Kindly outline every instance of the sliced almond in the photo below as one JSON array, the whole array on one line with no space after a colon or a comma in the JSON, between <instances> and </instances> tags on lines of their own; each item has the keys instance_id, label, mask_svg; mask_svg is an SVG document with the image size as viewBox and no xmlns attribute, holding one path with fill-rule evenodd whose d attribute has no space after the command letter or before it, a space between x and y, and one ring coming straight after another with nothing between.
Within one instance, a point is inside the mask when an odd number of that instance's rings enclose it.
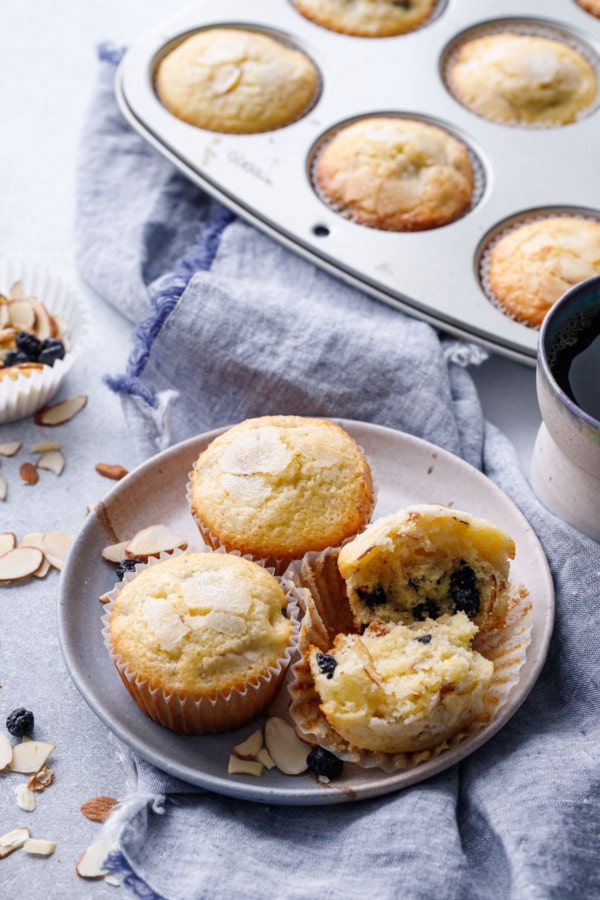
<instances>
[{"instance_id":1,"label":"sliced almond","mask_svg":"<svg viewBox=\"0 0 600 900\"><path fill-rule=\"evenodd\" d=\"M11 771L26 774L31 774L39 771L44 765L55 748L53 743L41 741L30 741L21 742L13 747L12 760L9 766Z\"/></svg>"},{"instance_id":2,"label":"sliced almond","mask_svg":"<svg viewBox=\"0 0 600 900\"><path fill-rule=\"evenodd\" d=\"M311 747L298 737L292 726L278 716L272 716L265 721L265 744L275 764L284 774L296 775L308 770L307 757Z\"/></svg>"},{"instance_id":3,"label":"sliced almond","mask_svg":"<svg viewBox=\"0 0 600 900\"><path fill-rule=\"evenodd\" d=\"M56 848L56 842L47 840L28 838L23 845L24 852L31 855L47 857L53 854Z\"/></svg>"},{"instance_id":4,"label":"sliced almond","mask_svg":"<svg viewBox=\"0 0 600 900\"><path fill-rule=\"evenodd\" d=\"M36 797L32 790L28 788L26 784L20 784L15 788L16 798L16 802L20 809L30 812L35 810L37 805Z\"/></svg>"},{"instance_id":5,"label":"sliced almond","mask_svg":"<svg viewBox=\"0 0 600 900\"><path fill-rule=\"evenodd\" d=\"M42 302L38 299L30 296L27 300L34 311L35 317L35 321L34 332L39 340L43 341L52 336L55 330L50 314Z\"/></svg>"},{"instance_id":6,"label":"sliced almond","mask_svg":"<svg viewBox=\"0 0 600 900\"><path fill-rule=\"evenodd\" d=\"M11 457L15 455L21 447L22 443L17 441L0 444L0 455L8 457Z\"/></svg>"},{"instance_id":7,"label":"sliced almond","mask_svg":"<svg viewBox=\"0 0 600 900\"><path fill-rule=\"evenodd\" d=\"M12 300L23 299L25 296L23 287L22 280L19 279L12 284L9 290L9 298Z\"/></svg>"},{"instance_id":8,"label":"sliced almond","mask_svg":"<svg viewBox=\"0 0 600 900\"><path fill-rule=\"evenodd\" d=\"M71 536L63 532L56 531L45 533L42 543L42 549L49 563L56 569L61 570L71 545L72 541Z\"/></svg>"},{"instance_id":9,"label":"sliced almond","mask_svg":"<svg viewBox=\"0 0 600 900\"><path fill-rule=\"evenodd\" d=\"M228 774L245 774L257 777L262 776L264 767L260 762L253 760L243 760L232 754L229 758L228 769Z\"/></svg>"},{"instance_id":10,"label":"sliced almond","mask_svg":"<svg viewBox=\"0 0 600 900\"><path fill-rule=\"evenodd\" d=\"M112 886L120 887L121 883L117 877L111 874L104 876L104 882Z\"/></svg>"},{"instance_id":11,"label":"sliced almond","mask_svg":"<svg viewBox=\"0 0 600 900\"><path fill-rule=\"evenodd\" d=\"M61 450L61 443L57 441L43 441L36 444L31 448L32 452L37 453L43 453L54 450Z\"/></svg>"},{"instance_id":12,"label":"sliced almond","mask_svg":"<svg viewBox=\"0 0 600 900\"><path fill-rule=\"evenodd\" d=\"M0 474L0 500L3 501L6 499L7 493L7 484L6 480L3 475Z\"/></svg>"},{"instance_id":13,"label":"sliced almond","mask_svg":"<svg viewBox=\"0 0 600 900\"><path fill-rule=\"evenodd\" d=\"M33 574L33 576L40 579L46 577L51 567L49 560L44 557L39 567Z\"/></svg>"},{"instance_id":14,"label":"sliced almond","mask_svg":"<svg viewBox=\"0 0 600 900\"><path fill-rule=\"evenodd\" d=\"M128 474L128 470L122 466L117 464L99 463L94 467L98 473L104 477L114 480L120 480Z\"/></svg>"},{"instance_id":15,"label":"sliced almond","mask_svg":"<svg viewBox=\"0 0 600 900\"><path fill-rule=\"evenodd\" d=\"M125 550L130 542L126 540L113 545L109 545L102 550L101 553L102 558L110 562L118 564L126 558Z\"/></svg>"},{"instance_id":16,"label":"sliced almond","mask_svg":"<svg viewBox=\"0 0 600 900\"><path fill-rule=\"evenodd\" d=\"M13 751L12 745L9 740L4 734L0 733L0 770L2 770L9 766L12 761Z\"/></svg>"},{"instance_id":17,"label":"sliced almond","mask_svg":"<svg viewBox=\"0 0 600 900\"><path fill-rule=\"evenodd\" d=\"M263 736L261 730L257 730L250 735L246 740L232 747L232 753L240 759L252 759L257 755L263 744Z\"/></svg>"},{"instance_id":18,"label":"sliced almond","mask_svg":"<svg viewBox=\"0 0 600 900\"><path fill-rule=\"evenodd\" d=\"M54 772L46 766L44 765L40 770L31 776L27 783L27 788L32 791L43 791L53 782L54 776Z\"/></svg>"},{"instance_id":19,"label":"sliced almond","mask_svg":"<svg viewBox=\"0 0 600 900\"><path fill-rule=\"evenodd\" d=\"M47 406L38 411L34 417L34 422L39 425L52 426L59 426L69 421L87 405L87 396L81 395L68 398L51 406Z\"/></svg>"},{"instance_id":20,"label":"sliced almond","mask_svg":"<svg viewBox=\"0 0 600 900\"><path fill-rule=\"evenodd\" d=\"M103 822L108 818L113 808L118 802L116 798L108 796L97 796L83 803L79 810L84 816L92 821Z\"/></svg>"},{"instance_id":21,"label":"sliced almond","mask_svg":"<svg viewBox=\"0 0 600 900\"><path fill-rule=\"evenodd\" d=\"M275 763L267 749L263 746L256 755L256 760L262 763L269 770L275 767Z\"/></svg>"},{"instance_id":22,"label":"sliced almond","mask_svg":"<svg viewBox=\"0 0 600 900\"><path fill-rule=\"evenodd\" d=\"M17 546L17 542L16 535L11 532L4 532L0 534L0 556L1 556L13 549Z\"/></svg>"},{"instance_id":23,"label":"sliced almond","mask_svg":"<svg viewBox=\"0 0 600 900\"><path fill-rule=\"evenodd\" d=\"M16 548L1 556L0 557L0 582L5 582L18 581L26 578L34 574L43 562L43 554L38 548L30 547L24 547L22 548Z\"/></svg>"},{"instance_id":24,"label":"sliced almond","mask_svg":"<svg viewBox=\"0 0 600 900\"><path fill-rule=\"evenodd\" d=\"M29 838L29 830L26 828L17 828L0 836L0 858L4 858L16 850L24 846L24 845Z\"/></svg>"},{"instance_id":25,"label":"sliced almond","mask_svg":"<svg viewBox=\"0 0 600 900\"><path fill-rule=\"evenodd\" d=\"M102 878L109 873L109 870L103 867L104 862L110 851L110 846L106 841L98 840L89 846L82 854L77 862L75 867L78 875L83 878L92 879Z\"/></svg>"},{"instance_id":26,"label":"sliced almond","mask_svg":"<svg viewBox=\"0 0 600 900\"><path fill-rule=\"evenodd\" d=\"M29 462L24 462L19 469L19 474L22 481L26 484L33 486L39 481L39 474L35 466Z\"/></svg>"},{"instance_id":27,"label":"sliced almond","mask_svg":"<svg viewBox=\"0 0 600 900\"><path fill-rule=\"evenodd\" d=\"M36 321L36 314L34 309L30 302L26 299L21 300L15 299L10 302L9 307L9 318L11 323L17 331L22 331L33 332Z\"/></svg>"},{"instance_id":28,"label":"sliced almond","mask_svg":"<svg viewBox=\"0 0 600 900\"><path fill-rule=\"evenodd\" d=\"M139 559L146 562L149 557L157 556L162 552L171 552L177 549L186 549L187 542L166 526L158 524L149 526L138 532L129 542L125 551L126 558Z\"/></svg>"},{"instance_id":29,"label":"sliced almond","mask_svg":"<svg viewBox=\"0 0 600 900\"><path fill-rule=\"evenodd\" d=\"M43 453L37 462L37 467L46 470L54 472L57 476L61 474L64 468L65 460L60 450L50 450Z\"/></svg>"}]
</instances>

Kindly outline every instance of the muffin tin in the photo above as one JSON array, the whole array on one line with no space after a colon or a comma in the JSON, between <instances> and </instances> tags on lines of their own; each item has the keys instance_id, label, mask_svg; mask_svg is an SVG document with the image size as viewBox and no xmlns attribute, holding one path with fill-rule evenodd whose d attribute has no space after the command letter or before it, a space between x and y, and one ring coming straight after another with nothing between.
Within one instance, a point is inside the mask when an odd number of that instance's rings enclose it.
<instances>
[{"instance_id":1,"label":"muffin tin","mask_svg":"<svg viewBox=\"0 0 600 900\"><path fill-rule=\"evenodd\" d=\"M259 228L327 271L371 295L459 337L469 339L510 358L534 366L538 331L511 319L487 299L478 266L489 240L511 222L543 212L580 214L600 218L600 184L597 177L600 112L596 106L572 125L548 128L510 126L487 121L462 106L444 85L443 68L448 53L466 30L500 24L549 32L582 46L593 60L600 60L600 22L571 0L547 0L542 11L533 0L500 4L491 0L447 0L428 24L408 34L384 38L360 38L332 32L304 18L289 0L265 0L251 9L241 0L224 0L217 8L207 0L194 4L140 38L127 53L119 67L116 91L122 111L134 128L191 179ZM326 135L346 121L377 114L400 114L440 125L465 142L482 171L480 198L461 218L443 227L419 232L385 232L354 223L324 204L311 182L311 161ZM321 75L321 94L308 114L286 127L260 134L237 135L206 132L176 119L159 101L152 86L156 61L181 37L200 28L220 25L256 28L272 34L304 51L316 63Z\"/></svg>"}]
</instances>

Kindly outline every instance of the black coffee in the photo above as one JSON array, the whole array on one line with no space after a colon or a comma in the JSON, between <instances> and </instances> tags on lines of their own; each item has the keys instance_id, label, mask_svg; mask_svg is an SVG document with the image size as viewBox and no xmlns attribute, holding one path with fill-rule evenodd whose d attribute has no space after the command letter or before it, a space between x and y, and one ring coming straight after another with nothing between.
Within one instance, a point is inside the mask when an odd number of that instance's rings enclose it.
<instances>
[{"instance_id":1,"label":"black coffee","mask_svg":"<svg viewBox=\"0 0 600 900\"><path fill-rule=\"evenodd\" d=\"M588 315L578 322L572 323L560 335L548 360L553 374L560 387L577 406L596 420L600 421L600 312L593 315Z\"/></svg>"}]
</instances>

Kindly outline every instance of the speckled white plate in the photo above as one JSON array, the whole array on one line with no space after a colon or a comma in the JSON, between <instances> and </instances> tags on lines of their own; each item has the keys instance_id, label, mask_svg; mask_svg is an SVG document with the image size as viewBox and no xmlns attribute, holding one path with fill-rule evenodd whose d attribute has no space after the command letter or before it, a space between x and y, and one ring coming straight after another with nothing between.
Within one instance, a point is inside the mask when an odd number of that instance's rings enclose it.
<instances>
[{"instance_id":1,"label":"speckled white plate","mask_svg":"<svg viewBox=\"0 0 600 900\"><path fill-rule=\"evenodd\" d=\"M237 732L211 736L188 736L174 733L153 722L140 711L126 691L105 650L100 630L103 607L97 598L115 583L114 567L102 559L99 552L107 544L126 539L142 527L157 521L171 526L194 547L201 543L185 499L187 475L197 456L221 430L200 435L179 444L148 460L116 485L87 520L70 553L61 576L59 602L59 627L62 650L71 676L86 701L107 726L130 747L159 768L184 781L229 796L266 803L311 805L363 799L389 793L432 776L462 759L491 738L516 711L534 685L545 659L554 620L554 589L547 561L534 531L515 505L489 479L460 459L424 441L384 427L338 419L363 448L371 461L378 492L375 518L412 503L442 503L489 519L512 535L516 544L516 556L512 568L513 580L527 586L533 604L531 640L518 681L501 710L489 725L465 740L456 748L411 769L386 774L381 769L365 769L346 763L342 777L325 786L309 775L287 776L273 769L259 778L226 774L230 747L253 730L252 723Z\"/></svg>"}]
</instances>

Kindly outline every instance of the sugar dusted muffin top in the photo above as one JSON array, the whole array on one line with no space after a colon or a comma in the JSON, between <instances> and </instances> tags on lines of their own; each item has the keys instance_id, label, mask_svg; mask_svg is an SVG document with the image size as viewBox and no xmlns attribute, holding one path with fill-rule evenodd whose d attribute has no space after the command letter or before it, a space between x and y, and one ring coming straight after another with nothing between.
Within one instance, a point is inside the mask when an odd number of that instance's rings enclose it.
<instances>
[{"instance_id":1,"label":"sugar dusted muffin top","mask_svg":"<svg viewBox=\"0 0 600 900\"><path fill-rule=\"evenodd\" d=\"M471 648L471 643L478 629L463 612L406 626L373 622L362 635L338 635L331 650L325 654L313 648L310 653L311 672L321 700L321 710L335 731L351 744L365 750L389 753L414 752L435 747L463 730L484 709L484 698L493 674L493 664Z\"/></svg>"},{"instance_id":2,"label":"sugar dusted muffin top","mask_svg":"<svg viewBox=\"0 0 600 900\"><path fill-rule=\"evenodd\" d=\"M522 225L508 232L496 242L490 253L487 269L487 276L493 295L511 316L531 326L540 325L547 311L573 285L600 273L600 222L574 217L559 216L540 219Z\"/></svg>"},{"instance_id":3,"label":"sugar dusted muffin top","mask_svg":"<svg viewBox=\"0 0 600 900\"><path fill-rule=\"evenodd\" d=\"M557 125L571 123L595 101L598 89L596 73L591 65L579 52L562 41L540 36L506 32L487 35L467 42L460 47L450 65L447 75L448 84L458 100L478 114L498 122L531 125Z\"/></svg>"},{"instance_id":4,"label":"sugar dusted muffin top","mask_svg":"<svg viewBox=\"0 0 600 900\"><path fill-rule=\"evenodd\" d=\"M324 198L341 213L358 223L385 230L407 231L434 228L452 221L467 210L472 200L475 180L470 156L465 146L442 128L417 120L380 116L361 119L341 128L325 146L318 156L315 169L316 183Z\"/></svg>"},{"instance_id":5,"label":"sugar dusted muffin top","mask_svg":"<svg viewBox=\"0 0 600 900\"><path fill-rule=\"evenodd\" d=\"M301 558L308 550L318 550L337 545L360 530L369 520L374 501L372 478L368 462L352 437L340 426L326 420L295 416L267 416L243 421L216 438L198 458L191 477L191 507L198 523L212 533L218 544L258 557Z\"/></svg>"},{"instance_id":6,"label":"sugar dusted muffin top","mask_svg":"<svg viewBox=\"0 0 600 900\"><path fill-rule=\"evenodd\" d=\"M222 133L259 133L279 128L294 121L305 113L316 97L319 79L315 66L303 52L288 47L274 38L260 32L235 28L210 28L198 32L186 38L160 61L156 73L156 90L163 104L177 117L200 128Z\"/></svg>"},{"instance_id":7,"label":"sugar dusted muffin top","mask_svg":"<svg viewBox=\"0 0 600 900\"><path fill-rule=\"evenodd\" d=\"M424 23L433 13L437 0L295 0L295 6L304 16L331 30L353 35L367 37L379 37L395 35L410 31Z\"/></svg>"}]
</instances>

